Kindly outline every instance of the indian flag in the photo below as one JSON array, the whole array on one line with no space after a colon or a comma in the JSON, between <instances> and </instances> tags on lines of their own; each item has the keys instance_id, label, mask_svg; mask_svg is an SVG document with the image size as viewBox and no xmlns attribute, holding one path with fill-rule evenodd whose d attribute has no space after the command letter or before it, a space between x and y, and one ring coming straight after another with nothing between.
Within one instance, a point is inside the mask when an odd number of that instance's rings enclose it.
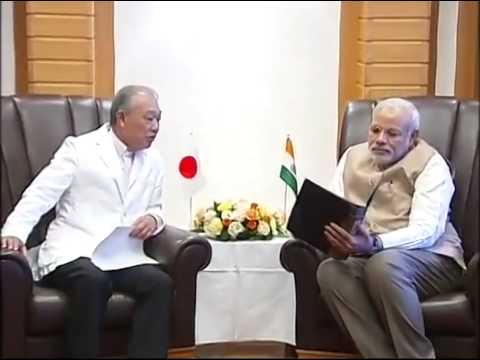
<instances>
[{"instance_id":1,"label":"indian flag","mask_svg":"<svg viewBox=\"0 0 480 360\"><path fill-rule=\"evenodd\" d=\"M289 137L287 136L285 151L286 151L285 155L284 164L282 164L280 173L280 177L286 184L292 190L296 196L298 191L297 186L296 172L294 154L293 145Z\"/></svg>"}]
</instances>

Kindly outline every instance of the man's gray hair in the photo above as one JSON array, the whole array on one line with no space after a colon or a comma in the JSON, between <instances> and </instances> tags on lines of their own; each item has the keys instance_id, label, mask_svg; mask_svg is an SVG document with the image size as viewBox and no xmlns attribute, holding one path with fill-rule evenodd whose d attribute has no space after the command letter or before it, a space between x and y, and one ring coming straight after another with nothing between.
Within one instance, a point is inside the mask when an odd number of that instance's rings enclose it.
<instances>
[{"instance_id":1,"label":"man's gray hair","mask_svg":"<svg viewBox=\"0 0 480 360\"><path fill-rule=\"evenodd\" d=\"M131 100L135 95L144 94L149 94L157 100L159 95L152 89L146 86L136 85L129 85L120 89L116 94L112 102L110 114L110 124L113 125L116 123L116 116L119 111L129 111L131 104Z\"/></svg>"},{"instance_id":2,"label":"man's gray hair","mask_svg":"<svg viewBox=\"0 0 480 360\"><path fill-rule=\"evenodd\" d=\"M400 98L388 98L377 103L373 111L374 118L377 114L384 113L391 116L402 113L406 113L410 114L410 119L413 129L411 130L419 130L420 124L420 116L418 111L415 105L411 102L407 100Z\"/></svg>"}]
</instances>

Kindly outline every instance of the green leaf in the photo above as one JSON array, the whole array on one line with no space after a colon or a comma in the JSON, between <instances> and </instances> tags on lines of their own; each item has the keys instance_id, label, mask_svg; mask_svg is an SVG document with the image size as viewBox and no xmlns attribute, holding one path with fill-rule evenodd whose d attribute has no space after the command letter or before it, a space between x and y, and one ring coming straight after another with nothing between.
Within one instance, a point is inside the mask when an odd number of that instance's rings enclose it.
<instances>
[{"instance_id":1,"label":"green leaf","mask_svg":"<svg viewBox=\"0 0 480 360\"><path fill-rule=\"evenodd\" d=\"M223 229L221 234L220 234L218 238L223 241L227 241L231 239L231 237L227 230L225 229Z\"/></svg>"},{"instance_id":2,"label":"green leaf","mask_svg":"<svg viewBox=\"0 0 480 360\"><path fill-rule=\"evenodd\" d=\"M248 231L245 231L241 232L241 233L237 235L237 239L240 240L247 240L249 238L249 234Z\"/></svg>"}]
</instances>

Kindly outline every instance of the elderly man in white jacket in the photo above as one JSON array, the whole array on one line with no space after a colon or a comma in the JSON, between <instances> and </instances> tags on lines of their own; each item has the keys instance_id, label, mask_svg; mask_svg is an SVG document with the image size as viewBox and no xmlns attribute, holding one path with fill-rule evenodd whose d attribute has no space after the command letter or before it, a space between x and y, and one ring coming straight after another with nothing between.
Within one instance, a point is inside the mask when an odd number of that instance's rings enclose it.
<instances>
[{"instance_id":1,"label":"elderly man in white jacket","mask_svg":"<svg viewBox=\"0 0 480 360\"><path fill-rule=\"evenodd\" d=\"M165 224L162 209L162 193L165 174L161 157L151 146L158 132L161 112L157 100L157 95L152 89L142 86L126 86L117 93L112 103L111 122L96 130L78 137L67 137L54 157L27 189L2 228L1 249L20 251L25 254L26 239L41 216L56 205L56 217L49 226L45 240L39 248L37 260L32 266L34 278L48 286L61 289L69 295L70 304L65 333L66 351L70 357L94 357L98 355L99 342L107 301L114 290L126 292L136 298L136 307L129 347L129 357L166 357L168 348L169 313L172 289L171 279L153 260L148 264L142 263L114 270L102 270L92 262L91 258L96 246L118 226L131 226L130 235L142 241L162 230Z\"/></svg>"}]
</instances>

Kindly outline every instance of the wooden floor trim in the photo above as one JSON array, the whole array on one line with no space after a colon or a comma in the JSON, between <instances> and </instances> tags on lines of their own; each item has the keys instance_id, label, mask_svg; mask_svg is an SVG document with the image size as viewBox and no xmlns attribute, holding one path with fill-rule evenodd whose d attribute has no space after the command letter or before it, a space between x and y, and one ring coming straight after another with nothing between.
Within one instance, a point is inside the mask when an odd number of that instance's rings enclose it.
<instances>
[{"instance_id":1,"label":"wooden floor trim","mask_svg":"<svg viewBox=\"0 0 480 360\"><path fill-rule=\"evenodd\" d=\"M168 358L177 359L190 359L195 358L194 353L195 355L195 347L186 347L184 348L177 348L169 349L168 354Z\"/></svg>"},{"instance_id":2,"label":"wooden floor trim","mask_svg":"<svg viewBox=\"0 0 480 360\"><path fill-rule=\"evenodd\" d=\"M303 350L297 349L296 351L298 359L322 359L326 358L331 359L358 359L362 358L360 354L345 353L339 352L316 351L308 350Z\"/></svg>"},{"instance_id":3,"label":"wooden floor trim","mask_svg":"<svg viewBox=\"0 0 480 360\"><path fill-rule=\"evenodd\" d=\"M168 358L177 359L192 359L225 358L281 358L286 359L290 358L307 359L361 359L360 354L337 352L319 351L296 349L292 346L283 343L264 341L255 341L253 342L238 342L216 343L200 345L195 347L175 348L169 349Z\"/></svg>"}]
</instances>

